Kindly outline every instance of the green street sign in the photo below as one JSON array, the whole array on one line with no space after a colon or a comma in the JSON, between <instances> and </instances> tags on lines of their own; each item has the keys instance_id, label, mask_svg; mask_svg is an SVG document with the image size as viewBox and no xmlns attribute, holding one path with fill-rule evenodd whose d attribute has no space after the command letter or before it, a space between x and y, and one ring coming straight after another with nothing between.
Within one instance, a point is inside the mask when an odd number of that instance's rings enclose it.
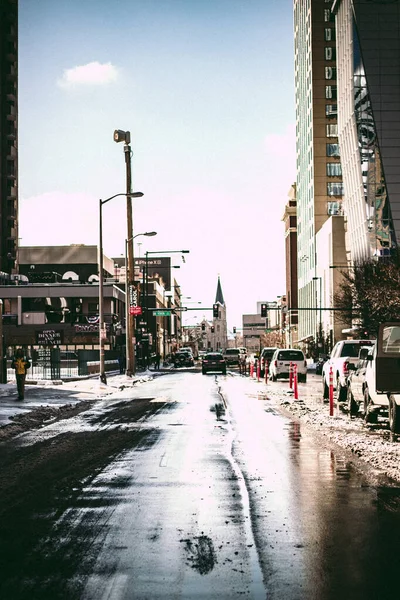
<instances>
[{"instance_id":1,"label":"green street sign","mask_svg":"<svg viewBox=\"0 0 400 600\"><path fill-rule=\"evenodd\" d=\"M156 316L169 316L171 315L171 311L169 310L157 310L152 313Z\"/></svg>"}]
</instances>

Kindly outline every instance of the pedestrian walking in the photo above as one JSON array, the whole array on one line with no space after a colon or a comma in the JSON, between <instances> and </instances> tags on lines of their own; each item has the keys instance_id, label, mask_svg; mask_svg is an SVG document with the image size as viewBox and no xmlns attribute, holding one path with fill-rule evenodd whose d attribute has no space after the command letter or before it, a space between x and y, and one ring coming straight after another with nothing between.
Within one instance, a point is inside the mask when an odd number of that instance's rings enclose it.
<instances>
[{"instance_id":1,"label":"pedestrian walking","mask_svg":"<svg viewBox=\"0 0 400 600\"><path fill-rule=\"evenodd\" d=\"M31 365L22 348L18 348L15 353L11 366L15 369L16 378L18 395L19 401L24 399L25 382L27 371Z\"/></svg>"},{"instance_id":2,"label":"pedestrian walking","mask_svg":"<svg viewBox=\"0 0 400 600\"><path fill-rule=\"evenodd\" d=\"M160 352L157 352L155 358L154 363L156 371L157 370L159 370L160 366L160 361L161 357L159 353Z\"/></svg>"}]
</instances>

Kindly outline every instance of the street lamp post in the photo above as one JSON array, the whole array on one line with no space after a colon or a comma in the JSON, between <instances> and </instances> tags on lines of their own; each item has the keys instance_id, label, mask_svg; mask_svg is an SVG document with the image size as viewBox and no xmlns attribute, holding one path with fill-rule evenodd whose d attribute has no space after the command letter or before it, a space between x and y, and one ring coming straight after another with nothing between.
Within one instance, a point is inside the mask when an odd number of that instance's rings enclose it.
<instances>
[{"instance_id":1,"label":"street lamp post","mask_svg":"<svg viewBox=\"0 0 400 600\"><path fill-rule=\"evenodd\" d=\"M128 293L128 280L131 280L128 277L128 265L127 252L128 242L133 241L136 237L143 236L152 237L158 234L156 233L158 232L153 231L136 234L129 239L125 239L125 310L125 323L126 351L126 363L127 367L131 361L130 356L131 344L129 343L128 330L128 325L131 305L130 301L130 297ZM128 367L126 369L126 374L128 374ZM135 352L135 348L133 346L133 352Z\"/></svg>"},{"instance_id":2,"label":"street lamp post","mask_svg":"<svg viewBox=\"0 0 400 600\"><path fill-rule=\"evenodd\" d=\"M322 351L323 344L322 341L322 277L316 276L312 278L314 282L315 281L319 280L320 283L319 288L319 325L317 328L317 336L316 334L317 342L317 347L320 348L319 352ZM317 294L317 290L316 293L316 310L318 309Z\"/></svg>"},{"instance_id":3,"label":"street lamp post","mask_svg":"<svg viewBox=\"0 0 400 600\"><path fill-rule=\"evenodd\" d=\"M104 200L100 199L99 202L99 342L100 364L100 380L106 384L107 382L105 370L104 348L104 344L106 337L106 330L104 320L104 297L103 274L103 243L102 220L102 206L114 198L120 196L127 196L128 194L124 193L118 193ZM132 197L140 197L144 194L140 192L135 192L128 195Z\"/></svg>"}]
</instances>

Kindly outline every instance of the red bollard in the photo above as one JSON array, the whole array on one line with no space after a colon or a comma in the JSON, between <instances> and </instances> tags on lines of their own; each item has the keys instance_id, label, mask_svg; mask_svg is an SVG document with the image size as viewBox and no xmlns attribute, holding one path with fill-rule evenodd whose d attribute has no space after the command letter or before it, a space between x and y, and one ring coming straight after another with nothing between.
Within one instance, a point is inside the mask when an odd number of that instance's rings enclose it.
<instances>
[{"instance_id":1,"label":"red bollard","mask_svg":"<svg viewBox=\"0 0 400 600\"><path fill-rule=\"evenodd\" d=\"M297 370L297 366L295 363L294 368L293 382L294 392L294 399L297 400L298 400L298 379Z\"/></svg>"},{"instance_id":2,"label":"red bollard","mask_svg":"<svg viewBox=\"0 0 400 600\"><path fill-rule=\"evenodd\" d=\"M259 383L260 377L260 361L257 361L257 368L256 370L257 380Z\"/></svg>"},{"instance_id":3,"label":"red bollard","mask_svg":"<svg viewBox=\"0 0 400 600\"><path fill-rule=\"evenodd\" d=\"M289 373L289 385L290 389L292 389L293 381L293 366L292 362L290 362Z\"/></svg>"},{"instance_id":4,"label":"red bollard","mask_svg":"<svg viewBox=\"0 0 400 600\"><path fill-rule=\"evenodd\" d=\"M250 372L249 374L252 379L254 375L254 364L252 361L250 364Z\"/></svg>"},{"instance_id":5,"label":"red bollard","mask_svg":"<svg viewBox=\"0 0 400 600\"><path fill-rule=\"evenodd\" d=\"M333 416L334 408L333 388L333 370L331 365L329 372L329 403L330 413L329 411L330 416Z\"/></svg>"},{"instance_id":6,"label":"red bollard","mask_svg":"<svg viewBox=\"0 0 400 600\"><path fill-rule=\"evenodd\" d=\"M267 359L265 362L265 382L267 385L268 381L268 376L269 362Z\"/></svg>"}]
</instances>

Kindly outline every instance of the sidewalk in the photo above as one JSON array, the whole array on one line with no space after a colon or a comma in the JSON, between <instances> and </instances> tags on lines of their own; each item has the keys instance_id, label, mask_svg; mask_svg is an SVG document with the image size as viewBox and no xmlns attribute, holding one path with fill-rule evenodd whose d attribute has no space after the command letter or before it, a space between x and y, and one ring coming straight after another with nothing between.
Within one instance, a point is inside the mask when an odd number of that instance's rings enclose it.
<instances>
[{"instance_id":1,"label":"sidewalk","mask_svg":"<svg viewBox=\"0 0 400 600\"><path fill-rule=\"evenodd\" d=\"M28 381L25 387L25 399L21 401L17 399L17 390L16 383L12 381L6 384L0 384L0 428L13 422L17 419L31 412L50 407L57 409L64 406L74 406L81 402L100 399L126 387L130 387L141 381L146 381L154 377L155 371L146 371L129 378L126 374L112 373L107 376L107 385L101 382L98 374L94 376L71 380L61 381L41 380L34 382Z\"/></svg>"}]
</instances>

